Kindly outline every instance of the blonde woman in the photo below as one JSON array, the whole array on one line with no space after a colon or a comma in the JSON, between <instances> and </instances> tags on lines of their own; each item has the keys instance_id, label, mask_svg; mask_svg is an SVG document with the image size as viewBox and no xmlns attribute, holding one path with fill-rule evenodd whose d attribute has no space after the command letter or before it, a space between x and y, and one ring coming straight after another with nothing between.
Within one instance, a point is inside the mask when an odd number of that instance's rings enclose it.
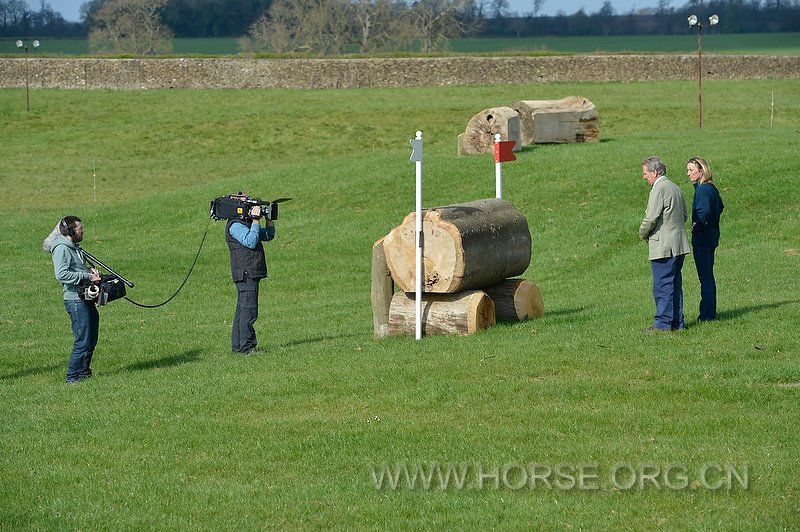
<instances>
[{"instance_id":1,"label":"blonde woman","mask_svg":"<svg viewBox=\"0 0 800 532\"><path fill-rule=\"evenodd\" d=\"M719 225L720 217L724 209L724 204L713 180L713 175L707 161L701 157L693 157L687 161L687 175L695 188L692 210L692 241L693 255L701 287L701 300L698 321L707 321L716 319L716 284L713 270L715 251L719 243L720 233Z\"/></svg>"}]
</instances>

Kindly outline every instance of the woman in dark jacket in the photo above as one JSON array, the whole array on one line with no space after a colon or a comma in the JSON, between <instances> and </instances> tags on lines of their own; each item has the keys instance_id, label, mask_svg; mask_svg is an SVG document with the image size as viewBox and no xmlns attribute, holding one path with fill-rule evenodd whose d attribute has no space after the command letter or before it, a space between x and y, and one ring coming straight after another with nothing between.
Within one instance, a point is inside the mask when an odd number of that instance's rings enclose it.
<instances>
[{"instance_id":1,"label":"woman in dark jacket","mask_svg":"<svg viewBox=\"0 0 800 532\"><path fill-rule=\"evenodd\" d=\"M693 255L701 287L701 300L698 321L716 320L716 285L713 271L715 250L719 243L720 232L719 225L720 216L723 211L724 207L721 197L714 183L711 170L706 160L700 157L693 157L687 161L687 174L695 188L692 210L692 239Z\"/></svg>"}]
</instances>

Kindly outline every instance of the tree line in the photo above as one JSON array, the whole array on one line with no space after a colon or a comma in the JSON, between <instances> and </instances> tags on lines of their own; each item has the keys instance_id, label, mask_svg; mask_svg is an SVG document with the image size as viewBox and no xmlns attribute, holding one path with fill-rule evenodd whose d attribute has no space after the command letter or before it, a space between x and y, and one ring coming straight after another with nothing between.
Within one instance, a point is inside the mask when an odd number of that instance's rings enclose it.
<instances>
[{"instance_id":1,"label":"tree line","mask_svg":"<svg viewBox=\"0 0 800 532\"><path fill-rule=\"evenodd\" d=\"M554 16L540 16L544 0L532 0L530 12L525 14L509 13L508 0L90 0L81 6L81 23L68 22L44 0L39 0L39 8L32 8L23 0L0 0L0 37L88 37L96 44L95 48L139 53L166 51L171 37L243 37L242 44L245 49L279 52L305 51L328 54L349 51L371 52L393 50L419 50L425 52L441 49L449 39L465 36L500 36L681 34L689 32L685 19L690 13L704 17L714 12L720 16L719 32L733 33L800 31L800 0L690 0L682 7L671 7L671 0L657 0L656 7L617 13L609 0L596 12L588 14L583 8L572 14L560 12Z\"/></svg>"}]
</instances>

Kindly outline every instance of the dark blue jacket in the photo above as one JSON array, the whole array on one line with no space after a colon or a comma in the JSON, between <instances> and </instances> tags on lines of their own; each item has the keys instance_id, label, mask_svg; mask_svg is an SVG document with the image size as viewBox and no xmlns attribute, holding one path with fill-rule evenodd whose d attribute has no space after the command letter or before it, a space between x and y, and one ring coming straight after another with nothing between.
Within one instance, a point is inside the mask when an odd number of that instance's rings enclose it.
<instances>
[{"instance_id":1,"label":"dark blue jacket","mask_svg":"<svg viewBox=\"0 0 800 532\"><path fill-rule=\"evenodd\" d=\"M712 183L696 184L692 210L692 247L709 247L714 248L718 246L720 234L719 224L720 216L724 209L724 205L717 189Z\"/></svg>"}]
</instances>

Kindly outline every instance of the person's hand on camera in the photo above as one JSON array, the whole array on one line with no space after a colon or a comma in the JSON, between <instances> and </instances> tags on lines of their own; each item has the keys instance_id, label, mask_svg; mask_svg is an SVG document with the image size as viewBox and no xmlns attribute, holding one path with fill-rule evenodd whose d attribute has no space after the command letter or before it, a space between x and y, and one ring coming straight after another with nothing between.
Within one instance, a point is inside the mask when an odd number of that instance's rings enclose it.
<instances>
[{"instance_id":1,"label":"person's hand on camera","mask_svg":"<svg viewBox=\"0 0 800 532\"><path fill-rule=\"evenodd\" d=\"M255 220L259 220L262 216L261 207L260 205L256 205L251 208L249 213L251 218Z\"/></svg>"},{"instance_id":2,"label":"person's hand on camera","mask_svg":"<svg viewBox=\"0 0 800 532\"><path fill-rule=\"evenodd\" d=\"M95 282L100 282L101 280L101 276L98 270L94 268L93 267L90 271L91 273L91 277L90 281L94 283Z\"/></svg>"}]
</instances>

